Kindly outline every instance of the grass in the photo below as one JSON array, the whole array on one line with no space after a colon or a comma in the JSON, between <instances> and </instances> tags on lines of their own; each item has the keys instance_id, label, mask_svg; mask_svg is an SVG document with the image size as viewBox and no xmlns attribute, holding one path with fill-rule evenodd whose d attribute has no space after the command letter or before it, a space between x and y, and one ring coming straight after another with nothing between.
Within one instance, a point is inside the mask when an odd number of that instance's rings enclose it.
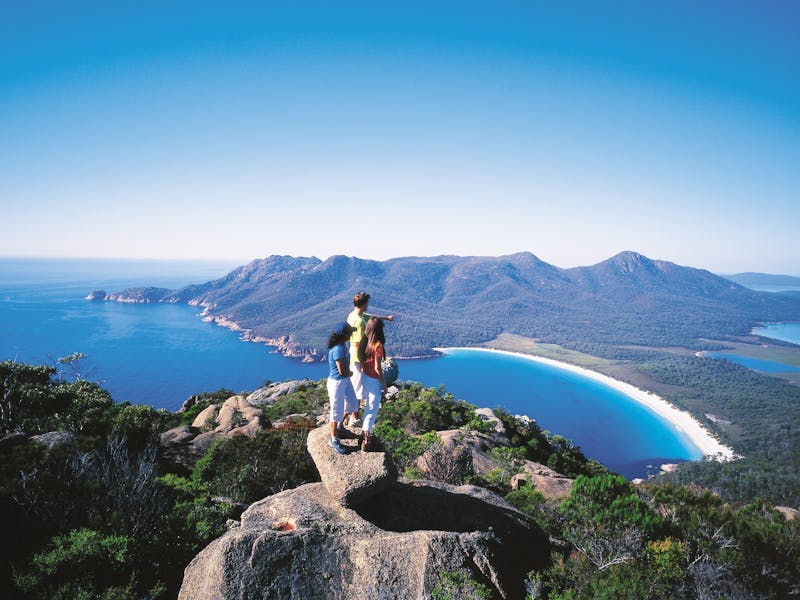
<instances>
[{"instance_id":1,"label":"grass","mask_svg":"<svg viewBox=\"0 0 800 600\"><path fill-rule=\"evenodd\" d=\"M555 344L548 344L540 343L532 338L508 333L502 333L492 340L479 345L482 347L527 354L568 363L578 366L597 370L601 367L606 367L619 364L620 361L609 360L567 349Z\"/></svg>"}]
</instances>

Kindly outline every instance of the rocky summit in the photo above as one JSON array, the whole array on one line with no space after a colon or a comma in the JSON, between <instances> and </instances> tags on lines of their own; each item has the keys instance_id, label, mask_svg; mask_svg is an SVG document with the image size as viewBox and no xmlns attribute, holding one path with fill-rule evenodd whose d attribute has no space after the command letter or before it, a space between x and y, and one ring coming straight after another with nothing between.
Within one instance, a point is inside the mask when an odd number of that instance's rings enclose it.
<instances>
[{"instance_id":1,"label":"rocky summit","mask_svg":"<svg viewBox=\"0 0 800 600\"><path fill-rule=\"evenodd\" d=\"M320 474L321 479L329 495L344 506L354 506L389 488L397 479L396 469L385 452L363 452L358 449L358 436L342 437L341 442L348 453L341 456L328 445L329 434L327 425L310 432L307 441L307 448Z\"/></svg>"},{"instance_id":2,"label":"rocky summit","mask_svg":"<svg viewBox=\"0 0 800 600\"><path fill-rule=\"evenodd\" d=\"M524 598L523 580L530 570L543 568L549 560L550 546L547 536L533 522L496 495L476 486L453 486L438 482L394 480L394 467L381 452L365 453L354 449L341 457L327 446L325 426L311 432L308 445L324 483L312 483L268 497L250 506L231 529L204 549L186 568L179 600L274 598L303 600L366 597L377 599L428 599L447 574L464 574L487 586L497 598ZM339 481L347 476L358 480L359 493L345 493ZM387 473L382 478L358 473L375 473L381 460Z\"/></svg>"}]
</instances>

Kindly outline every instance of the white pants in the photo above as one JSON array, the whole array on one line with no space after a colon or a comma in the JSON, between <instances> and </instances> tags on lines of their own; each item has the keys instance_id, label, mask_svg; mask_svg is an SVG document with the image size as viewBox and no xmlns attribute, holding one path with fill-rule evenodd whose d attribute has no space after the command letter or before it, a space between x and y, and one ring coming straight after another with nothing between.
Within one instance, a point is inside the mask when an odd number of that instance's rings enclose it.
<instances>
[{"instance_id":1,"label":"white pants","mask_svg":"<svg viewBox=\"0 0 800 600\"><path fill-rule=\"evenodd\" d=\"M362 381L366 397L366 402L362 430L369 433L374 426L380 406L382 395L381 380L364 375Z\"/></svg>"},{"instance_id":2,"label":"white pants","mask_svg":"<svg viewBox=\"0 0 800 600\"><path fill-rule=\"evenodd\" d=\"M330 421L338 422L342 420L345 412L356 412L358 405L350 378L346 377L338 380L329 377L327 381L327 388L330 404Z\"/></svg>"},{"instance_id":3,"label":"white pants","mask_svg":"<svg viewBox=\"0 0 800 600\"><path fill-rule=\"evenodd\" d=\"M351 369L352 375L351 380L355 393L356 398L359 400L365 400L366 396L363 383L363 379L368 376L363 375L362 363L358 362L351 362ZM355 411L346 411L349 412L356 412Z\"/></svg>"}]
</instances>

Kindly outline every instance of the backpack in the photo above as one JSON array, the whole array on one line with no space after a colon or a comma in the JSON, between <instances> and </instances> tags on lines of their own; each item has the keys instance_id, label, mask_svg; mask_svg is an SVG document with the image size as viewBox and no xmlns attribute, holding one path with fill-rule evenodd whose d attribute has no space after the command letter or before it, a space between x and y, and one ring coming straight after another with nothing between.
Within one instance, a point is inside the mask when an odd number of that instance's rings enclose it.
<instances>
[{"instance_id":1,"label":"backpack","mask_svg":"<svg viewBox=\"0 0 800 600\"><path fill-rule=\"evenodd\" d=\"M398 364L394 358L384 357L381 362L381 366L386 386L390 386L397 380L399 372Z\"/></svg>"}]
</instances>

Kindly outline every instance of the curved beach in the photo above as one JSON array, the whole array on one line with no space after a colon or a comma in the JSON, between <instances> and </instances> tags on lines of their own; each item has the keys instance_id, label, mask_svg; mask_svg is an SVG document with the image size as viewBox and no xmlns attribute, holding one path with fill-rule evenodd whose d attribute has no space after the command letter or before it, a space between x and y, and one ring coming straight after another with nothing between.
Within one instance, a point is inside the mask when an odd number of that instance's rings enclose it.
<instances>
[{"instance_id":1,"label":"curved beach","mask_svg":"<svg viewBox=\"0 0 800 600\"><path fill-rule=\"evenodd\" d=\"M670 423L679 431L688 437L692 444L698 448L705 458L722 462L736 459L734 450L720 442L694 417L689 413L679 409L657 395L598 372L567 363L533 355L496 349L464 347L435 348L435 350L446 354L449 350L465 350L497 353L520 357L524 359L545 364L580 375L599 382L620 392L646 407Z\"/></svg>"}]
</instances>

